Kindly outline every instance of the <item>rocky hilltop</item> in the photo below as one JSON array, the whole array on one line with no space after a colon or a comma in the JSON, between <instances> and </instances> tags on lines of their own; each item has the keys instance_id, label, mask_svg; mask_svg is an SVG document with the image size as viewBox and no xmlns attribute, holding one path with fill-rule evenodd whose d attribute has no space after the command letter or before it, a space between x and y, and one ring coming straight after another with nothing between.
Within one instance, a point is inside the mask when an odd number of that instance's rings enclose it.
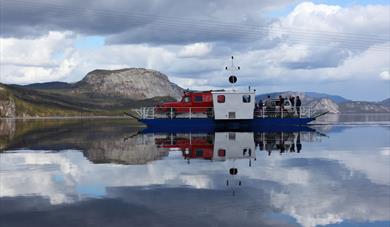
<instances>
[{"instance_id":1,"label":"rocky hilltop","mask_svg":"<svg viewBox=\"0 0 390 227\"><path fill-rule=\"evenodd\" d=\"M16 107L15 108L15 103L13 98L9 96L8 91L7 93L6 88L0 85L0 117L7 117L7 118L16 116L15 115Z\"/></svg>"},{"instance_id":2,"label":"rocky hilltop","mask_svg":"<svg viewBox=\"0 0 390 227\"><path fill-rule=\"evenodd\" d=\"M318 100L315 100L309 103L308 106L310 106L312 111L315 113L319 113L329 111L329 113L340 113L339 106L339 105L330 99L326 98L322 98Z\"/></svg>"},{"instance_id":3,"label":"rocky hilltop","mask_svg":"<svg viewBox=\"0 0 390 227\"><path fill-rule=\"evenodd\" d=\"M83 80L76 84L76 89L72 92L79 93L93 93L106 96L130 98L136 100L140 100L158 97L172 97L176 99L180 98L183 92L183 89L169 81L168 77L160 72L141 68L126 68L128 69L112 70L96 70L89 72Z\"/></svg>"}]
</instances>

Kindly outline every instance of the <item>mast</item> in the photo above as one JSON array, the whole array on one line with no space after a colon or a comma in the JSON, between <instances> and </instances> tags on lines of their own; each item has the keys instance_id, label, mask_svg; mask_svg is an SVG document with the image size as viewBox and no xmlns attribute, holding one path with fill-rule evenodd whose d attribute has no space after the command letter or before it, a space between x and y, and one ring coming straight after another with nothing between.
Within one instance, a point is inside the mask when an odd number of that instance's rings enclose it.
<instances>
[{"instance_id":1,"label":"mast","mask_svg":"<svg viewBox=\"0 0 390 227\"><path fill-rule=\"evenodd\" d=\"M232 90L234 90L234 85L237 81L237 74L240 69L240 66L236 66L234 63L234 56L231 56L231 64L230 66L226 66L225 69L226 70L229 72L229 77L228 79L229 81L232 85Z\"/></svg>"}]
</instances>

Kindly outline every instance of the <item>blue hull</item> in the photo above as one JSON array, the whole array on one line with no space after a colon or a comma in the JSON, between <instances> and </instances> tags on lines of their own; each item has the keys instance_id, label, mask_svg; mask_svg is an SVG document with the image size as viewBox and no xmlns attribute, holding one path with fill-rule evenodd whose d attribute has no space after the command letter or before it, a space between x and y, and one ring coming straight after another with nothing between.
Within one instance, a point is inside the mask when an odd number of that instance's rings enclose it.
<instances>
[{"instance_id":1,"label":"blue hull","mask_svg":"<svg viewBox=\"0 0 390 227\"><path fill-rule=\"evenodd\" d=\"M194 118L190 119L186 118L176 118L172 119L142 119L138 120L146 125L152 130L156 131L161 130L168 130L172 128L176 130L185 130L189 129L192 131L201 131L236 130L248 130L255 131L262 130L266 128L272 129L283 128L298 128L302 126L306 126L311 121L315 120L315 118L257 118L249 120L216 120L208 118Z\"/></svg>"}]
</instances>

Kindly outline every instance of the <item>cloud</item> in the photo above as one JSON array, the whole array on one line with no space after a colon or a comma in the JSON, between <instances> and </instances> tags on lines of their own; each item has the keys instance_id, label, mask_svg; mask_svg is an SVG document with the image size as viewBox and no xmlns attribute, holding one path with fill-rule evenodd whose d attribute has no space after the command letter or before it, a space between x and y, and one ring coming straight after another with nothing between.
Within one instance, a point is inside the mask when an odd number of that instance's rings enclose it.
<instances>
[{"instance_id":1,"label":"cloud","mask_svg":"<svg viewBox=\"0 0 390 227\"><path fill-rule=\"evenodd\" d=\"M388 70L386 70L380 73L380 78L384 80L390 80L390 74Z\"/></svg>"},{"instance_id":2,"label":"cloud","mask_svg":"<svg viewBox=\"0 0 390 227\"><path fill-rule=\"evenodd\" d=\"M389 50L388 42L389 38L388 31L390 22L388 17L390 6L379 5L373 6L353 6L349 8L344 8L335 5L315 4L311 2L304 2L296 6L292 12L272 24L270 32L270 38L275 39L280 39L284 45L288 45L293 47L297 45L303 46L302 50L297 52L306 51L306 54L299 59L284 59L283 63L286 67L294 69L322 68L325 67L336 67L342 64L346 59L352 55L356 55L370 48L375 51L384 52Z\"/></svg>"},{"instance_id":3,"label":"cloud","mask_svg":"<svg viewBox=\"0 0 390 227\"><path fill-rule=\"evenodd\" d=\"M216 89L230 87L223 69L228 63L228 56L235 55L242 69L239 75L237 88L245 88L250 85L259 91L266 92L278 90L311 90L315 86L323 92L330 92L346 95L351 99L383 99L387 94L381 81L387 76L389 57L389 26L389 5L354 5L345 7L305 2L297 4L290 13L274 19L264 17L264 11L286 5L287 1L275 1L271 3L254 1L248 1L244 4L240 1L210 1L185 2L135 1L127 2L118 0L116 4L109 4L103 1L84 2L75 7L72 1L58 1L54 2L42 1L24 4L16 0L2 3L2 36L1 81L7 83L18 83L22 84L57 80L78 81L89 72L97 68L114 69L129 67L143 67L158 70L166 74L175 82L182 86L194 89ZM371 92L362 93L358 91L352 92L341 89L351 78L355 84L363 86L368 81L378 88ZM80 40L93 40L98 37L99 44L89 48L80 47ZM18 17L23 12L24 18ZM129 12L122 9L132 9Z\"/></svg>"},{"instance_id":4,"label":"cloud","mask_svg":"<svg viewBox=\"0 0 390 227\"><path fill-rule=\"evenodd\" d=\"M248 23L259 25L265 23L261 16L262 11L289 3L287 0L281 0L269 2L262 2L251 0L244 3L238 0L223 1L219 0L208 1L204 0L198 1L177 1L173 0L163 1L144 1L140 0L130 1L118 0L113 5L101 0L89 0L82 3L75 1L51 1L43 0L31 2L15 0L2 2L2 37L33 37L40 36L50 31L69 31L86 35L103 35L108 36L107 43L116 44L153 43L157 44L166 43L187 43L217 41L239 41L250 37L250 32L244 32L253 28ZM226 28L233 24L233 30Z\"/></svg>"},{"instance_id":5,"label":"cloud","mask_svg":"<svg viewBox=\"0 0 390 227\"><path fill-rule=\"evenodd\" d=\"M196 43L188 45L185 46L179 51L178 56L181 57L201 57L206 55L211 52L212 48L212 45L207 43Z\"/></svg>"},{"instance_id":6,"label":"cloud","mask_svg":"<svg viewBox=\"0 0 390 227\"><path fill-rule=\"evenodd\" d=\"M0 61L1 71L1 82L10 83L18 83L22 84L38 82L43 82L57 80L62 80L70 74L77 65L73 58L74 46L74 35L69 32L49 32L47 35L34 39L1 38L0 41L2 50L0 54L1 62Z\"/></svg>"}]
</instances>

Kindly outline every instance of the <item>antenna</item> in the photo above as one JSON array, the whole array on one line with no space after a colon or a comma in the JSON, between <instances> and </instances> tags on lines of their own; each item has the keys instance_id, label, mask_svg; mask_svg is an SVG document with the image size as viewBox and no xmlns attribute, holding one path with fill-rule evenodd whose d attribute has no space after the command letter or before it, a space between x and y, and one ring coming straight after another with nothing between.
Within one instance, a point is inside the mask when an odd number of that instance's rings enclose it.
<instances>
[{"instance_id":1,"label":"antenna","mask_svg":"<svg viewBox=\"0 0 390 227\"><path fill-rule=\"evenodd\" d=\"M226 65L225 70L229 71L229 81L232 85L232 89L234 90L234 85L237 81L237 77L236 75L239 70L240 70L240 66L235 66L234 61L234 56L231 56L231 63L230 67L227 66Z\"/></svg>"}]
</instances>

